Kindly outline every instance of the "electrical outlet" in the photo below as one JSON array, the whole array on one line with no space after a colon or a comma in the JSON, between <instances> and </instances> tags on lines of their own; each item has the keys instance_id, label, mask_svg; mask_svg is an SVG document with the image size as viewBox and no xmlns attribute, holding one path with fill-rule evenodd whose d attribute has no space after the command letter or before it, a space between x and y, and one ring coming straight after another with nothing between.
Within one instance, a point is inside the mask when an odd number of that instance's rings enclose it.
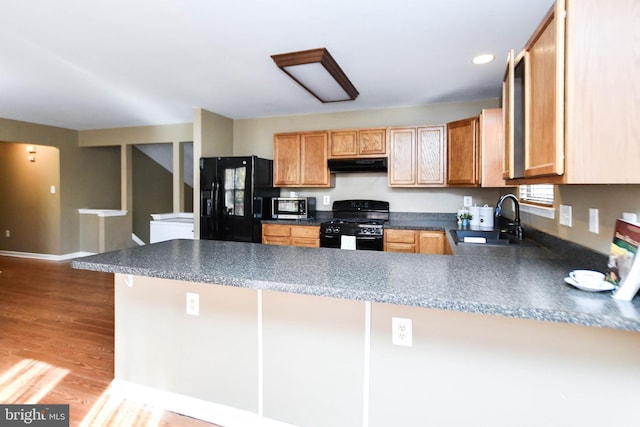
<instances>
[{"instance_id":1,"label":"electrical outlet","mask_svg":"<svg viewBox=\"0 0 640 427\"><path fill-rule=\"evenodd\" d=\"M195 316L199 316L199 294L195 293L188 293L190 292L186 293L186 314Z\"/></svg>"},{"instance_id":2,"label":"electrical outlet","mask_svg":"<svg viewBox=\"0 0 640 427\"><path fill-rule=\"evenodd\" d=\"M596 208L589 208L589 231L596 234L599 234L599 210Z\"/></svg>"},{"instance_id":3,"label":"electrical outlet","mask_svg":"<svg viewBox=\"0 0 640 427\"><path fill-rule=\"evenodd\" d=\"M6 229L5 232L5 237L9 238L11 234L9 229Z\"/></svg>"},{"instance_id":4,"label":"electrical outlet","mask_svg":"<svg viewBox=\"0 0 640 427\"><path fill-rule=\"evenodd\" d=\"M412 320L407 318L400 318L392 317L392 343L395 345L412 347Z\"/></svg>"},{"instance_id":5,"label":"electrical outlet","mask_svg":"<svg viewBox=\"0 0 640 427\"><path fill-rule=\"evenodd\" d=\"M323 198L323 205L327 206L330 205L330 196L328 195L324 195Z\"/></svg>"},{"instance_id":6,"label":"electrical outlet","mask_svg":"<svg viewBox=\"0 0 640 427\"><path fill-rule=\"evenodd\" d=\"M472 205L472 196L464 196L463 199L463 207L471 207Z\"/></svg>"},{"instance_id":7,"label":"electrical outlet","mask_svg":"<svg viewBox=\"0 0 640 427\"><path fill-rule=\"evenodd\" d=\"M568 205L560 205L559 212L559 217L560 215L559 221L560 225L564 225L568 227L572 227L572 206Z\"/></svg>"}]
</instances>

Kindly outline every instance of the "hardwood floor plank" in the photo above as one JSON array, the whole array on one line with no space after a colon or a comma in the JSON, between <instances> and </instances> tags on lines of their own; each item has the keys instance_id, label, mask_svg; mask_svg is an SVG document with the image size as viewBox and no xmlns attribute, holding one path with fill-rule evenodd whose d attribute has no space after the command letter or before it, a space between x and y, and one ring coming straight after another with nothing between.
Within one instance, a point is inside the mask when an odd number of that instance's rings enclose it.
<instances>
[{"instance_id":1,"label":"hardwood floor plank","mask_svg":"<svg viewBox=\"0 0 640 427\"><path fill-rule=\"evenodd\" d=\"M0 256L0 403L64 403L70 405L70 425L87 427L138 426L158 426L211 427L216 425L178 414L110 397L109 388L114 372L114 292L113 274L71 269L70 262L44 261Z\"/></svg>"}]
</instances>

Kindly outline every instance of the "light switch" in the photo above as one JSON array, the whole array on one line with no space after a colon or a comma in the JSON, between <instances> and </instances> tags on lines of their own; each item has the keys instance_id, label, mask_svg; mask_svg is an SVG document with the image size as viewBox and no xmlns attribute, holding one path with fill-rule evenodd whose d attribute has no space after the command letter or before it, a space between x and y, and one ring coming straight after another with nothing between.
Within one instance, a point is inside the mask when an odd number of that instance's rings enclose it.
<instances>
[{"instance_id":1,"label":"light switch","mask_svg":"<svg viewBox=\"0 0 640 427\"><path fill-rule=\"evenodd\" d=\"M52 194L56 194L56 187L55 185L51 185L50 188L50 193Z\"/></svg>"}]
</instances>

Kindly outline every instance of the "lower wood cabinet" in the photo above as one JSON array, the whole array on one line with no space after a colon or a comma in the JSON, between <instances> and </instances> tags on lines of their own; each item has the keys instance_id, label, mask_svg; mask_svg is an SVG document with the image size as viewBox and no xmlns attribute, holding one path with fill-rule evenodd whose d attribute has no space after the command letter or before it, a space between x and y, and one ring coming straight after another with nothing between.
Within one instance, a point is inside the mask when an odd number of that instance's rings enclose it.
<instances>
[{"instance_id":1,"label":"lower wood cabinet","mask_svg":"<svg viewBox=\"0 0 640 427\"><path fill-rule=\"evenodd\" d=\"M431 254L451 254L444 231L426 230L384 229L384 251L395 252ZM320 226L300 226L284 224L262 224L262 244L294 246L315 247L320 247Z\"/></svg>"},{"instance_id":2,"label":"lower wood cabinet","mask_svg":"<svg viewBox=\"0 0 640 427\"><path fill-rule=\"evenodd\" d=\"M425 254L445 254L450 255L451 251L444 232L438 231L425 231L416 231L418 243L418 253Z\"/></svg>"},{"instance_id":3,"label":"lower wood cabinet","mask_svg":"<svg viewBox=\"0 0 640 427\"><path fill-rule=\"evenodd\" d=\"M450 254L451 252L444 231L424 230L384 229L384 250L392 252L418 253L425 254Z\"/></svg>"},{"instance_id":4,"label":"lower wood cabinet","mask_svg":"<svg viewBox=\"0 0 640 427\"><path fill-rule=\"evenodd\" d=\"M416 253L416 238L414 230L386 229L384 231L384 251L397 252Z\"/></svg>"},{"instance_id":5,"label":"lower wood cabinet","mask_svg":"<svg viewBox=\"0 0 640 427\"><path fill-rule=\"evenodd\" d=\"M320 226L300 226L281 224L262 224L262 244L281 245L296 246L315 247L319 247L320 242L319 235Z\"/></svg>"}]
</instances>

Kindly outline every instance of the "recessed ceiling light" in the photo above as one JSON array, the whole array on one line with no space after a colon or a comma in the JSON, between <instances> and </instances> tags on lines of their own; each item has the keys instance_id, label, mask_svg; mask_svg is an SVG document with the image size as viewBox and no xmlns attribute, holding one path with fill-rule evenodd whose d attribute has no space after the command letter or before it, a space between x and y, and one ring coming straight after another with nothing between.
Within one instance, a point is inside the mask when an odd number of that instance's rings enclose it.
<instances>
[{"instance_id":1,"label":"recessed ceiling light","mask_svg":"<svg viewBox=\"0 0 640 427\"><path fill-rule=\"evenodd\" d=\"M494 60L495 56L491 54L483 54L477 56L473 58L472 62L475 64L485 64L490 62Z\"/></svg>"}]
</instances>

